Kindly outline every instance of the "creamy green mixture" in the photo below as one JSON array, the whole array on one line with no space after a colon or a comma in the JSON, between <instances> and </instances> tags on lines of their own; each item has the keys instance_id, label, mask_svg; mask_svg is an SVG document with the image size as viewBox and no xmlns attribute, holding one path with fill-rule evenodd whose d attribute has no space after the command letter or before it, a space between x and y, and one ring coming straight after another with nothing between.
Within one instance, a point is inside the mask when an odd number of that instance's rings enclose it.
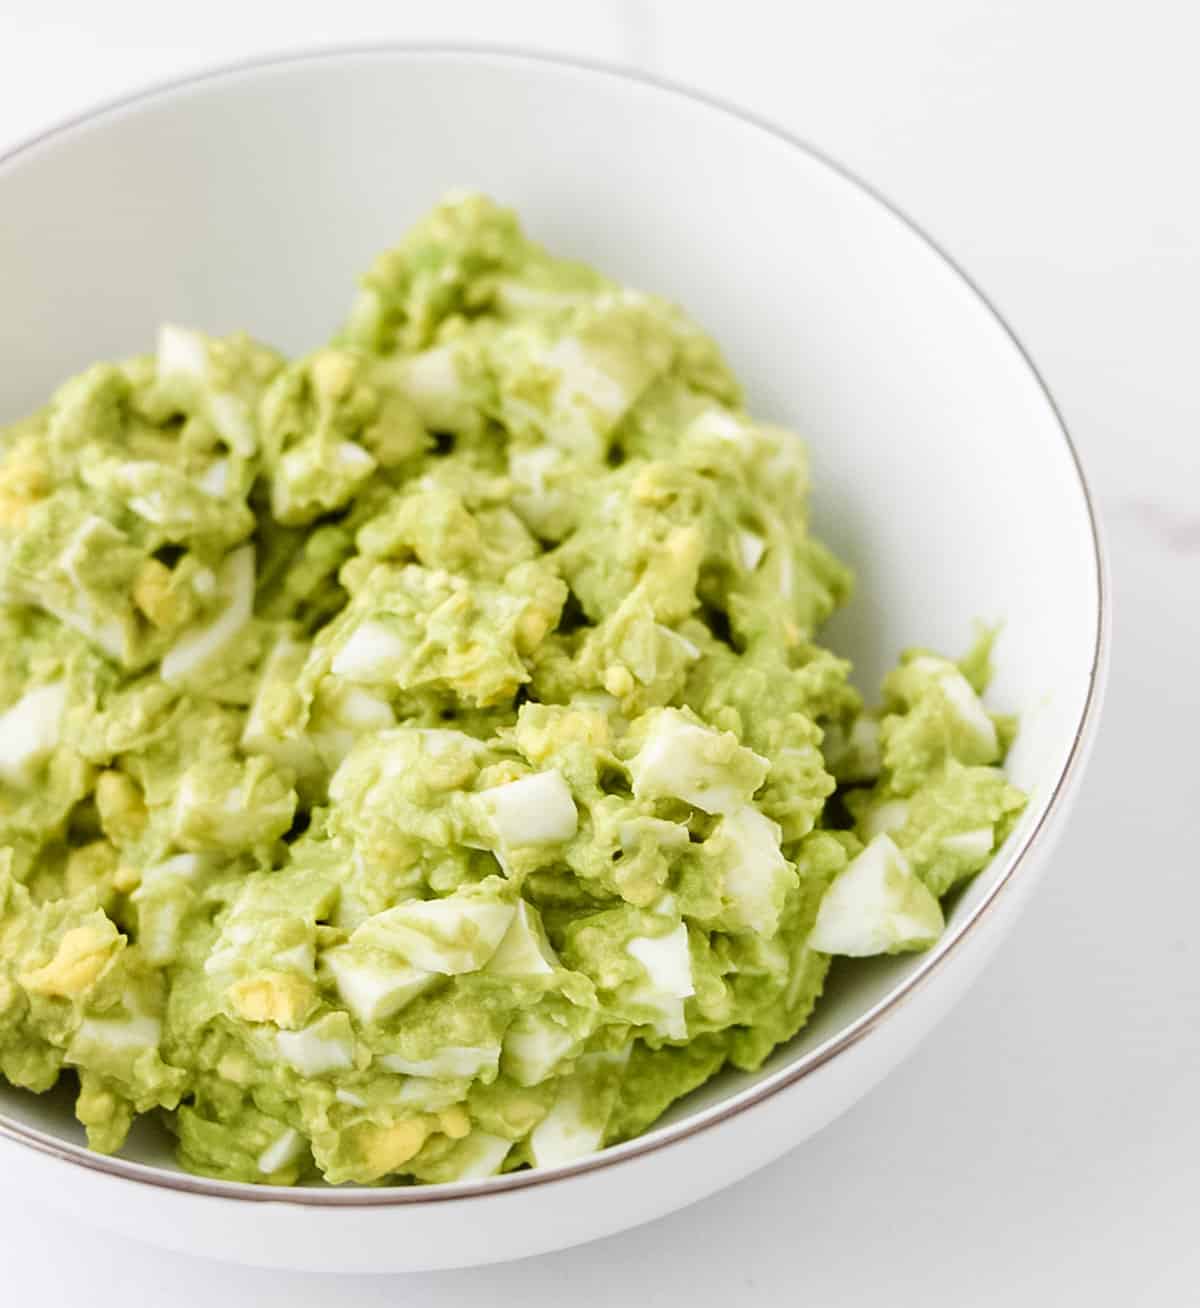
<instances>
[{"instance_id":1,"label":"creamy green mixture","mask_svg":"<svg viewBox=\"0 0 1200 1308\"><path fill-rule=\"evenodd\" d=\"M983 708L987 643L962 662L914 651L885 680L880 708L866 711L844 661L815 641L820 624L849 593L849 573L807 530L805 452L795 436L751 419L715 344L676 308L546 254L488 199L453 197L372 266L335 343L293 362L253 340L164 327L154 356L89 368L3 436L0 514L0 1070L13 1084L44 1092L69 1071L91 1147L118 1150L136 1115L160 1110L188 1170L242 1181L437 1182L565 1162L637 1133L725 1064L751 1070L806 1023L832 957L925 949L944 929L940 898L986 865L1025 802L999 769L1013 726Z\"/></svg>"}]
</instances>

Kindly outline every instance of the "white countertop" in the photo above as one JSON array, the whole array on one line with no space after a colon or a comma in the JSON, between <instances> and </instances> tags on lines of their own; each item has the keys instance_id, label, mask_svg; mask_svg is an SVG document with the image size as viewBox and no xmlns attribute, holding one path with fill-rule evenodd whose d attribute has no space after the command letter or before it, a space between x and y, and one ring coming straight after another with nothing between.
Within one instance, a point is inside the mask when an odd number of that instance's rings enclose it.
<instances>
[{"instance_id":1,"label":"white countertop","mask_svg":"<svg viewBox=\"0 0 1200 1308\"><path fill-rule=\"evenodd\" d=\"M376 1280L286 1275L201 1263L98 1235L0 1188L5 1293L10 1302L318 1307L326 1305L644 1304L991 1305L1060 1303L1167 1308L1197 1302L1200 1254L1196 1231L1200 1151L1200 793L1191 748L1200 735L1200 386L1200 176L1195 165L1197 19L1184 4L1100 5L1072 0L864 0L795 8L774 3L471 3L448 1L416 16L398 4L291 0L285 5L209 0L194 9L129 0L9 0L0 11L0 149L103 95L254 51L380 38L503 40L637 64L741 102L822 146L878 185L950 249L1006 314L1037 360L1078 442L1108 529L1116 612L1111 689L1094 761L1051 878L976 989L906 1065L824 1134L737 1187L652 1226L571 1252L497 1268Z\"/></svg>"}]
</instances>

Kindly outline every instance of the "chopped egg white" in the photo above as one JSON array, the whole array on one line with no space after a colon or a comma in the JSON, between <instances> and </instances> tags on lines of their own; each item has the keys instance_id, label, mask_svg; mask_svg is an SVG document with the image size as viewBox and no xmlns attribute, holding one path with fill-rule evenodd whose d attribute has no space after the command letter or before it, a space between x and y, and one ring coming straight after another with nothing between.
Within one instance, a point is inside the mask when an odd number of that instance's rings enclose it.
<instances>
[{"instance_id":1,"label":"chopped egg white","mask_svg":"<svg viewBox=\"0 0 1200 1308\"><path fill-rule=\"evenodd\" d=\"M515 905L503 901L456 893L440 899L408 902L369 917L353 932L352 942L396 953L418 969L449 975L475 971L482 967L496 951L509 927L515 912Z\"/></svg>"},{"instance_id":2,"label":"chopped egg white","mask_svg":"<svg viewBox=\"0 0 1200 1308\"><path fill-rule=\"evenodd\" d=\"M745 529L740 529L737 534L737 539L739 554L744 569L748 572L756 571L765 551L766 545L765 537L756 532Z\"/></svg>"},{"instance_id":3,"label":"chopped egg white","mask_svg":"<svg viewBox=\"0 0 1200 1308\"><path fill-rule=\"evenodd\" d=\"M405 361L403 375L406 392L424 423L434 429L452 427L463 410L464 390L458 363L451 348L443 346L418 353Z\"/></svg>"},{"instance_id":4,"label":"chopped egg white","mask_svg":"<svg viewBox=\"0 0 1200 1308\"><path fill-rule=\"evenodd\" d=\"M569 787L558 770L550 770L525 777L484 791L481 799L502 845L509 847L552 844L569 840L575 835L578 824L578 813Z\"/></svg>"},{"instance_id":5,"label":"chopped egg white","mask_svg":"<svg viewBox=\"0 0 1200 1308\"><path fill-rule=\"evenodd\" d=\"M231 465L228 458L221 458L214 461L197 480L197 486L208 495L218 498L225 496L229 490L231 482Z\"/></svg>"},{"instance_id":6,"label":"chopped egg white","mask_svg":"<svg viewBox=\"0 0 1200 1308\"><path fill-rule=\"evenodd\" d=\"M377 622L367 621L356 628L334 657L331 669L334 675L357 681L376 682L387 680L389 675L408 650L408 645L400 636Z\"/></svg>"},{"instance_id":7,"label":"chopped egg white","mask_svg":"<svg viewBox=\"0 0 1200 1308\"><path fill-rule=\"evenodd\" d=\"M717 838L727 843L728 851L724 877L724 890L744 924L761 935L772 936L778 928L784 899L791 877L789 866L781 851L782 828L750 805L723 816L714 833Z\"/></svg>"},{"instance_id":8,"label":"chopped egg white","mask_svg":"<svg viewBox=\"0 0 1200 1308\"><path fill-rule=\"evenodd\" d=\"M643 966L653 988L675 997L689 997L695 993L692 974L687 927L682 921L672 932L660 937L636 936L628 942L627 952Z\"/></svg>"},{"instance_id":9,"label":"chopped egg white","mask_svg":"<svg viewBox=\"0 0 1200 1308\"><path fill-rule=\"evenodd\" d=\"M297 1031L279 1031L275 1038L280 1056L301 1075L307 1077L317 1077L333 1071L346 1070L353 1066L353 1045L351 1041L336 1037L326 1037L310 1026Z\"/></svg>"},{"instance_id":10,"label":"chopped egg white","mask_svg":"<svg viewBox=\"0 0 1200 1308\"><path fill-rule=\"evenodd\" d=\"M488 971L494 974L512 976L551 975L560 964L544 935L537 910L525 900L520 900L507 931L498 948L486 965Z\"/></svg>"},{"instance_id":11,"label":"chopped egg white","mask_svg":"<svg viewBox=\"0 0 1200 1308\"><path fill-rule=\"evenodd\" d=\"M687 1033L683 1001L695 993L686 924L680 923L672 932L660 937L639 936L631 939L626 946L627 951L644 969L647 979L645 984L636 988L630 998L658 1009L661 1014L656 1026L660 1034L672 1039L684 1039Z\"/></svg>"},{"instance_id":12,"label":"chopped egg white","mask_svg":"<svg viewBox=\"0 0 1200 1308\"><path fill-rule=\"evenodd\" d=\"M375 467L375 460L363 447L352 441L343 441L338 444L335 450L335 458L340 467L348 471L359 473L366 473Z\"/></svg>"},{"instance_id":13,"label":"chopped egg white","mask_svg":"<svg viewBox=\"0 0 1200 1308\"><path fill-rule=\"evenodd\" d=\"M501 1046L497 1044L483 1047L446 1046L439 1049L431 1058L423 1060L409 1060L400 1055L383 1055L378 1058L379 1063L391 1071L413 1077L441 1080L458 1078L471 1079L489 1073L494 1074L499 1064Z\"/></svg>"},{"instance_id":14,"label":"chopped egg white","mask_svg":"<svg viewBox=\"0 0 1200 1308\"><path fill-rule=\"evenodd\" d=\"M456 1148L454 1156L457 1165L456 1180L476 1180L488 1178L499 1173L512 1147L512 1141L475 1129Z\"/></svg>"},{"instance_id":15,"label":"chopped egg white","mask_svg":"<svg viewBox=\"0 0 1200 1308\"><path fill-rule=\"evenodd\" d=\"M75 1035L71 1049L76 1053L89 1047L105 1050L114 1053L123 1053L157 1047L161 1036L161 1021L146 1014L119 1018L84 1018Z\"/></svg>"},{"instance_id":16,"label":"chopped egg white","mask_svg":"<svg viewBox=\"0 0 1200 1308\"><path fill-rule=\"evenodd\" d=\"M730 780L731 763L712 760L712 752L720 737L719 733L689 721L668 710L662 713L639 751L629 762L633 792L636 798L678 798L711 814L727 813L743 805L747 797L744 787ZM759 764L764 778L769 767L769 761L740 746L737 758Z\"/></svg>"},{"instance_id":17,"label":"chopped egg white","mask_svg":"<svg viewBox=\"0 0 1200 1308\"><path fill-rule=\"evenodd\" d=\"M662 849L683 849L690 843L689 831L686 825L650 817L640 817L622 822L618 826L618 840L624 853L632 853L648 842Z\"/></svg>"},{"instance_id":18,"label":"chopped egg white","mask_svg":"<svg viewBox=\"0 0 1200 1308\"><path fill-rule=\"evenodd\" d=\"M545 445L526 449L509 449L509 476L521 486L536 495L543 495L547 492L546 477L563 462L563 452L555 446Z\"/></svg>"},{"instance_id":19,"label":"chopped egg white","mask_svg":"<svg viewBox=\"0 0 1200 1308\"><path fill-rule=\"evenodd\" d=\"M904 856L887 835L878 836L838 874L823 896L808 946L823 953L853 956L865 956L926 948L939 937L945 924L938 901L912 871Z\"/></svg>"},{"instance_id":20,"label":"chopped egg white","mask_svg":"<svg viewBox=\"0 0 1200 1308\"><path fill-rule=\"evenodd\" d=\"M573 1033L548 1016L527 1010L516 1017L505 1036L502 1054L502 1066L505 1073L519 1085L529 1087L542 1083L559 1070L563 1060L578 1051L581 1043Z\"/></svg>"},{"instance_id":21,"label":"chopped egg white","mask_svg":"<svg viewBox=\"0 0 1200 1308\"><path fill-rule=\"evenodd\" d=\"M0 716L0 779L14 786L25 787L31 785L38 769L60 744L62 723L67 701L67 684L60 680L29 690Z\"/></svg>"},{"instance_id":22,"label":"chopped egg white","mask_svg":"<svg viewBox=\"0 0 1200 1308\"><path fill-rule=\"evenodd\" d=\"M437 980L437 974L400 964L384 967L362 959L353 949L344 946L323 952L322 959L332 975L340 997L353 1016L365 1024L381 1021L398 1012Z\"/></svg>"},{"instance_id":23,"label":"chopped egg white","mask_svg":"<svg viewBox=\"0 0 1200 1308\"><path fill-rule=\"evenodd\" d=\"M746 443L750 437L752 430L745 420L740 419L724 410L715 408L704 411L689 423L686 433L688 438L708 437L739 443Z\"/></svg>"},{"instance_id":24,"label":"chopped egg white","mask_svg":"<svg viewBox=\"0 0 1200 1308\"><path fill-rule=\"evenodd\" d=\"M908 820L910 808L909 801L904 799L892 799L876 804L868 810L862 821L862 830L865 838L869 841L878 836L896 831L905 826Z\"/></svg>"},{"instance_id":25,"label":"chopped egg white","mask_svg":"<svg viewBox=\"0 0 1200 1308\"><path fill-rule=\"evenodd\" d=\"M999 743L995 725L979 697L963 673L947 660L926 656L911 661L910 668L930 675L962 723L977 739L982 749L991 754L998 753Z\"/></svg>"},{"instance_id":26,"label":"chopped egg white","mask_svg":"<svg viewBox=\"0 0 1200 1308\"><path fill-rule=\"evenodd\" d=\"M288 1128L270 1145L262 1151L257 1160L257 1166L260 1173L269 1177L291 1162L299 1155L304 1140L296 1129Z\"/></svg>"},{"instance_id":27,"label":"chopped egg white","mask_svg":"<svg viewBox=\"0 0 1200 1308\"><path fill-rule=\"evenodd\" d=\"M441 757L459 750L465 750L473 754L479 754L485 747L483 742L465 732L450 729L424 728L418 731L424 750L432 757Z\"/></svg>"},{"instance_id":28,"label":"chopped egg white","mask_svg":"<svg viewBox=\"0 0 1200 1308\"><path fill-rule=\"evenodd\" d=\"M197 853L185 853L172 856L147 868L142 872L139 887L134 893L133 898L135 902L147 892L160 886L182 881L193 880L210 862Z\"/></svg>"},{"instance_id":29,"label":"chopped egg white","mask_svg":"<svg viewBox=\"0 0 1200 1308\"><path fill-rule=\"evenodd\" d=\"M425 1112L438 1112L445 1108L462 1101L467 1092L469 1081L463 1078L449 1080L423 1076L404 1075L399 1091L390 1099L395 1103L420 1109Z\"/></svg>"},{"instance_id":30,"label":"chopped egg white","mask_svg":"<svg viewBox=\"0 0 1200 1308\"><path fill-rule=\"evenodd\" d=\"M555 397L555 408L568 410L581 402L594 407L606 421L611 422L623 413L630 401L625 388L591 358L579 340L573 337L563 337L546 353L545 363L560 374Z\"/></svg>"},{"instance_id":31,"label":"chopped egg white","mask_svg":"<svg viewBox=\"0 0 1200 1308\"><path fill-rule=\"evenodd\" d=\"M89 640L115 659L121 659L125 646L125 636L123 628L117 619L97 620L88 615L72 611L42 598L38 602L46 612Z\"/></svg>"},{"instance_id":32,"label":"chopped egg white","mask_svg":"<svg viewBox=\"0 0 1200 1308\"><path fill-rule=\"evenodd\" d=\"M180 379L201 384L206 383L209 373L207 346L203 336L194 331L171 324L163 324L159 329L157 345L156 368L159 379L165 382Z\"/></svg>"},{"instance_id":33,"label":"chopped egg white","mask_svg":"<svg viewBox=\"0 0 1200 1308\"><path fill-rule=\"evenodd\" d=\"M608 1115L611 1111L611 1098L605 1105L593 1091L590 1074L595 1067L620 1066L627 1062L630 1053L628 1049L615 1053L587 1054L578 1061L576 1074L564 1079L550 1110L532 1130L529 1140L534 1166L551 1167L571 1162L596 1152L602 1145Z\"/></svg>"},{"instance_id":34,"label":"chopped egg white","mask_svg":"<svg viewBox=\"0 0 1200 1308\"><path fill-rule=\"evenodd\" d=\"M994 831L990 825L945 837L941 842L941 848L948 853L974 859L984 858L991 853L994 842Z\"/></svg>"},{"instance_id":35,"label":"chopped egg white","mask_svg":"<svg viewBox=\"0 0 1200 1308\"><path fill-rule=\"evenodd\" d=\"M662 624L656 624L656 628L663 637L680 648L689 660L695 660L701 658L701 650L696 644L681 634Z\"/></svg>"},{"instance_id":36,"label":"chopped egg white","mask_svg":"<svg viewBox=\"0 0 1200 1308\"><path fill-rule=\"evenodd\" d=\"M345 689L338 699L333 714L337 721L358 731L372 731L390 728L396 724L395 714L389 702L384 698L360 687L352 686Z\"/></svg>"},{"instance_id":37,"label":"chopped egg white","mask_svg":"<svg viewBox=\"0 0 1200 1308\"><path fill-rule=\"evenodd\" d=\"M257 441L252 421L246 405L238 396L225 393L217 393L210 396L208 403L209 417L218 434L234 452L244 457L253 456L257 447Z\"/></svg>"},{"instance_id":38,"label":"chopped egg white","mask_svg":"<svg viewBox=\"0 0 1200 1308\"><path fill-rule=\"evenodd\" d=\"M255 584L255 552L253 546L243 546L227 555L221 566L219 582L228 599L225 607L211 620L188 629L163 657L160 667L161 677L169 684L178 685L204 664L228 647L249 622L252 615Z\"/></svg>"}]
</instances>

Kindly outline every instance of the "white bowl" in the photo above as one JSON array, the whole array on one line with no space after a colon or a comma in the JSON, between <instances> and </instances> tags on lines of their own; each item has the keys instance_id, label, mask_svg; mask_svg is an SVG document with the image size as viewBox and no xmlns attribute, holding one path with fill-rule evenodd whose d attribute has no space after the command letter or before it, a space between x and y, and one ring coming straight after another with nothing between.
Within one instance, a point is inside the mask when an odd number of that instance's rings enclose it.
<instances>
[{"instance_id":1,"label":"white bowl","mask_svg":"<svg viewBox=\"0 0 1200 1308\"><path fill-rule=\"evenodd\" d=\"M346 309L355 274L449 187L472 185L516 206L534 235L631 283L679 299L719 337L748 389L752 410L802 431L812 447L817 527L859 573L858 595L828 633L870 687L901 647L917 642L954 651L970 640L972 619L1004 620L993 700L1023 716L1009 770L1034 798L1003 851L954 904L944 938L926 955L839 967L810 1027L754 1076L728 1076L690 1098L649 1135L567 1168L430 1188L266 1190L182 1175L151 1131L138 1136L120 1159L86 1153L66 1100L0 1089L0 1138L6 1182L116 1231L182 1250L270 1266L390 1272L510 1259L602 1236L682 1207L776 1158L845 1110L891 1069L963 994L1041 876L1080 772L1100 699L1106 637L1103 561L1082 474L1052 401L1021 347L963 274L886 202L806 145L706 99L619 72L515 53L400 48L308 55L220 71L126 100L54 130L0 161L0 354L5 364L0 420L34 408L61 378L96 359L146 350L163 318L222 332L240 327L292 351L326 338Z\"/></svg>"}]
</instances>

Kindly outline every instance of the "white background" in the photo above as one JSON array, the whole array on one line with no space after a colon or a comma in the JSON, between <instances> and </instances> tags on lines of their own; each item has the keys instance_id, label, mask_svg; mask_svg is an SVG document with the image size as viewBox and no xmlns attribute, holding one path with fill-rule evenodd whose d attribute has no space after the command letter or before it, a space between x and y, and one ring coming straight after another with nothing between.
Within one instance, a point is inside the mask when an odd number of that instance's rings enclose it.
<instances>
[{"instance_id":1,"label":"white background","mask_svg":"<svg viewBox=\"0 0 1200 1308\"><path fill-rule=\"evenodd\" d=\"M0 1249L6 1301L86 1305L421 1305L922 1304L1190 1305L1200 1296L1200 817L1200 679L1196 676L1200 631L1200 181L1196 141L1200 88L1194 65L1200 26L1190 1L956 0L691 3L440 3L214 0L188 6L130 0L5 0L0 9L0 149L102 96L251 52L378 38L499 40L637 65L743 103L817 143L878 185L947 246L1000 306L1037 359L1079 443L1108 529L1116 611L1111 693L1093 765L1052 877L978 987L901 1071L820 1137L736 1188L652 1226L575 1251L498 1268L388 1280L293 1276L200 1263L97 1235L0 1188Z\"/></svg>"}]
</instances>

